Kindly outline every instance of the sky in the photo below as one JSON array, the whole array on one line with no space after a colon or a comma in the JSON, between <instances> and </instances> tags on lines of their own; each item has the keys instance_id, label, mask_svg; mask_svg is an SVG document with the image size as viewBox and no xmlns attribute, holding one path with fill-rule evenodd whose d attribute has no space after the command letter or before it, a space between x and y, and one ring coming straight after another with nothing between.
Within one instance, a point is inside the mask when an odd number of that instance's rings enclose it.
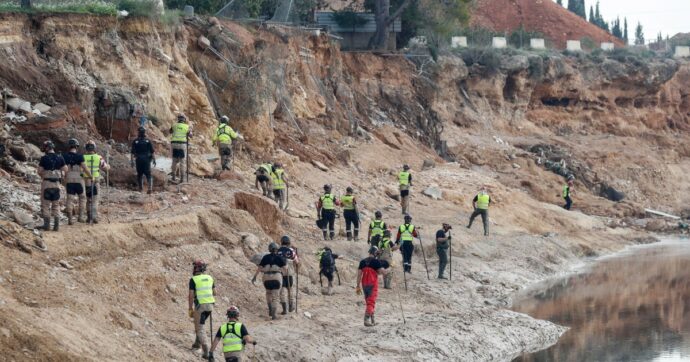
<instances>
[{"instance_id":1,"label":"sky","mask_svg":"<svg viewBox=\"0 0 690 362\"><path fill-rule=\"evenodd\" d=\"M628 21L629 38L633 39L635 27L638 21L642 24L645 37L648 42L656 39L658 33L661 32L664 39L667 35L672 36L680 32L690 33L690 0L600 0L600 10L605 20L609 22L620 15L622 25L624 17L627 17ZM589 15L589 6L596 6L596 0L585 0L587 13ZM567 6L567 1L563 0L563 4Z\"/></svg>"}]
</instances>

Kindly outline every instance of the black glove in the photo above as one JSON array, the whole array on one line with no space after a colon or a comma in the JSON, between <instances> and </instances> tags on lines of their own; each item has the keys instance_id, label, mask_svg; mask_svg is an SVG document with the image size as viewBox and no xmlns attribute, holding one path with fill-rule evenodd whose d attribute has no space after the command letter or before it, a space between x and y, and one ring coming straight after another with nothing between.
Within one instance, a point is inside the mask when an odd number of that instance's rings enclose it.
<instances>
[{"instance_id":1,"label":"black glove","mask_svg":"<svg viewBox=\"0 0 690 362\"><path fill-rule=\"evenodd\" d=\"M254 341L251 343L255 346L257 343L258 342Z\"/></svg>"},{"instance_id":2,"label":"black glove","mask_svg":"<svg viewBox=\"0 0 690 362\"><path fill-rule=\"evenodd\" d=\"M130 160L130 165L132 168L135 167L135 164L134 160Z\"/></svg>"},{"instance_id":3,"label":"black glove","mask_svg":"<svg viewBox=\"0 0 690 362\"><path fill-rule=\"evenodd\" d=\"M208 361L211 362L215 361L213 352L209 352L208 357Z\"/></svg>"}]
</instances>

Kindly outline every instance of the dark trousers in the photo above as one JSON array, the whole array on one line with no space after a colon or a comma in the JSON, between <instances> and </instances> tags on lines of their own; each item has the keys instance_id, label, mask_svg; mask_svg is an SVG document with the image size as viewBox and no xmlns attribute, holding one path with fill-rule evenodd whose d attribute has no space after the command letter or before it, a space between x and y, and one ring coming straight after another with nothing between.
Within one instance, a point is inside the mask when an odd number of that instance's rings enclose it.
<instances>
[{"instance_id":1,"label":"dark trousers","mask_svg":"<svg viewBox=\"0 0 690 362\"><path fill-rule=\"evenodd\" d=\"M335 210L329 210L321 209L321 217L327 224L327 226L325 222L322 231L324 239L325 241L329 235L332 241L335 235L334 226L335 228L335 217L336 213Z\"/></svg>"},{"instance_id":2,"label":"dark trousers","mask_svg":"<svg viewBox=\"0 0 690 362\"><path fill-rule=\"evenodd\" d=\"M148 184L148 190L152 192L153 186L151 171L151 159L148 157L136 158L136 166L138 185L140 191L144 190L143 189L144 179L145 178Z\"/></svg>"},{"instance_id":3,"label":"dark trousers","mask_svg":"<svg viewBox=\"0 0 690 362\"><path fill-rule=\"evenodd\" d=\"M487 209L478 209L477 207L471 215L468 226L466 227L471 228L473 222L475 218L479 215L481 215L483 225L484 229L484 235L488 235L489 229L488 221L489 217Z\"/></svg>"},{"instance_id":4,"label":"dark trousers","mask_svg":"<svg viewBox=\"0 0 690 362\"><path fill-rule=\"evenodd\" d=\"M448 248L444 247L437 247L437 252L439 259L439 269L438 276L441 277L445 274L444 273L445 269L448 263L448 256L447 254Z\"/></svg>"},{"instance_id":5,"label":"dark trousers","mask_svg":"<svg viewBox=\"0 0 690 362\"><path fill-rule=\"evenodd\" d=\"M401 244L401 249L403 260L404 271L407 272L411 272L411 267L412 255L414 250L414 246L412 242L413 241L406 241Z\"/></svg>"},{"instance_id":6,"label":"dark trousers","mask_svg":"<svg viewBox=\"0 0 690 362\"><path fill-rule=\"evenodd\" d=\"M357 239L359 234L359 225L360 227L359 217L356 210L344 210L343 214L345 219L346 226L347 240L351 240L353 235L352 230L352 226L354 226L354 238Z\"/></svg>"},{"instance_id":7,"label":"dark trousers","mask_svg":"<svg viewBox=\"0 0 690 362\"><path fill-rule=\"evenodd\" d=\"M567 196L564 198L566 203L565 203L564 207L566 210L570 210L572 205L572 198L571 200L570 196Z\"/></svg>"}]
</instances>

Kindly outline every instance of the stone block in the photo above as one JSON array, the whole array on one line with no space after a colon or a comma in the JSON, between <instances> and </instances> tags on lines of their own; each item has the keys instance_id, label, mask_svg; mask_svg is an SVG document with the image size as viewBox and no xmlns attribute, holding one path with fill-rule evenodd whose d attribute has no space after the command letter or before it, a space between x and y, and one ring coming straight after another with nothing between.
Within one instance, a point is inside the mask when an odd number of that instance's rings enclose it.
<instances>
[{"instance_id":1,"label":"stone block","mask_svg":"<svg viewBox=\"0 0 690 362\"><path fill-rule=\"evenodd\" d=\"M541 38L531 38L530 41L530 47L533 49L544 49L546 48L545 44L545 40Z\"/></svg>"},{"instance_id":2,"label":"stone block","mask_svg":"<svg viewBox=\"0 0 690 362\"><path fill-rule=\"evenodd\" d=\"M605 42L601 43L601 49L605 51L613 51L615 47L615 44L611 42Z\"/></svg>"},{"instance_id":3,"label":"stone block","mask_svg":"<svg viewBox=\"0 0 690 362\"><path fill-rule=\"evenodd\" d=\"M506 48L507 46L507 41L505 37L493 37L492 42L492 47L500 49L501 48Z\"/></svg>"},{"instance_id":4,"label":"stone block","mask_svg":"<svg viewBox=\"0 0 690 362\"><path fill-rule=\"evenodd\" d=\"M456 48L467 47L467 37L463 36L455 36L451 38L451 46L452 48Z\"/></svg>"},{"instance_id":5,"label":"stone block","mask_svg":"<svg viewBox=\"0 0 690 362\"><path fill-rule=\"evenodd\" d=\"M566 49L569 51L582 51L581 44L582 43L578 40L567 40Z\"/></svg>"},{"instance_id":6,"label":"stone block","mask_svg":"<svg viewBox=\"0 0 690 362\"><path fill-rule=\"evenodd\" d=\"M680 58L681 57L690 57L690 47L688 46L676 46L675 49L674 57Z\"/></svg>"}]
</instances>

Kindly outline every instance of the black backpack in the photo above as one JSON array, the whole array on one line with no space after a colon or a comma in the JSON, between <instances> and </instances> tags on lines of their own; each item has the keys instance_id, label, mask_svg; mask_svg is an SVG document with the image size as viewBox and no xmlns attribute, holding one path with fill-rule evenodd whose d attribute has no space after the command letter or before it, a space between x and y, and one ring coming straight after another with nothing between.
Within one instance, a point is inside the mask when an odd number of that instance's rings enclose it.
<instances>
[{"instance_id":1,"label":"black backpack","mask_svg":"<svg viewBox=\"0 0 690 362\"><path fill-rule=\"evenodd\" d=\"M321 270L330 271L334 270L335 266L335 260L333 256L332 251L330 250L325 249L324 251L323 249L320 259L320 264Z\"/></svg>"}]
</instances>

